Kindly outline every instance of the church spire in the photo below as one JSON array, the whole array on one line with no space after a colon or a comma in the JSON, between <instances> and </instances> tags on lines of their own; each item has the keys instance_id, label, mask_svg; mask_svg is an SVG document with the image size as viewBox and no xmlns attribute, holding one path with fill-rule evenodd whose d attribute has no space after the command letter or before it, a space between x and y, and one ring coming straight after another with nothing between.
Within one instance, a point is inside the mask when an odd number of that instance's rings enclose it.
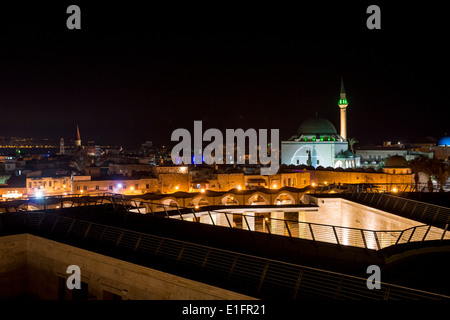
<instances>
[{"instance_id":1,"label":"church spire","mask_svg":"<svg viewBox=\"0 0 450 320\"><path fill-rule=\"evenodd\" d=\"M77 124L77 140L81 140L79 129L79 127Z\"/></svg>"},{"instance_id":2,"label":"church spire","mask_svg":"<svg viewBox=\"0 0 450 320\"><path fill-rule=\"evenodd\" d=\"M75 147L80 148L81 148L81 138L78 125L77 123L77 136L75 142Z\"/></svg>"}]
</instances>

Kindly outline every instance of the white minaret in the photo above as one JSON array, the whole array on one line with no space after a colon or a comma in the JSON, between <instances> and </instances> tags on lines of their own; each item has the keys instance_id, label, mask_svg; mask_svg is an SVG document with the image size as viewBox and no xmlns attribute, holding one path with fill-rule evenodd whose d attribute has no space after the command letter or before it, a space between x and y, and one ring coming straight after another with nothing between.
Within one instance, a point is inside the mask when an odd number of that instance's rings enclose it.
<instances>
[{"instance_id":1,"label":"white minaret","mask_svg":"<svg viewBox=\"0 0 450 320\"><path fill-rule=\"evenodd\" d=\"M345 89L344 88L343 79L341 79L340 100L339 98L340 118L340 134L346 141L347 139L347 129L346 112L348 104L346 97Z\"/></svg>"}]
</instances>

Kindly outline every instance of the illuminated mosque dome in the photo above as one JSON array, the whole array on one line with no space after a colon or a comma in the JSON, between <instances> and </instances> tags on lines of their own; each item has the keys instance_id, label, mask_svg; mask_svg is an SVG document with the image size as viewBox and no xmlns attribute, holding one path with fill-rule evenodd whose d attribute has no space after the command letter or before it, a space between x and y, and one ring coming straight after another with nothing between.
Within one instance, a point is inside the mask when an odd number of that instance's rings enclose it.
<instances>
[{"instance_id":1,"label":"illuminated mosque dome","mask_svg":"<svg viewBox=\"0 0 450 320\"><path fill-rule=\"evenodd\" d=\"M298 130L296 135L291 138L291 140L300 141L318 141L316 142L339 141L343 142L346 140L337 133L335 126L328 120L324 118L320 117L316 116L304 121L300 126Z\"/></svg>"},{"instance_id":2,"label":"illuminated mosque dome","mask_svg":"<svg viewBox=\"0 0 450 320\"><path fill-rule=\"evenodd\" d=\"M450 137L446 136L445 136L441 138L440 138L437 144L439 146L450 146Z\"/></svg>"},{"instance_id":3,"label":"illuminated mosque dome","mask_svg":"<svg viewBox=\"0 0 450 320\"><path fill-rule=\"evenodd\" d=\"M332 123L328 120L324 118L318 117L317 116L304 121L301 125L298 130L298 136L305 135L337 135L336 129Z\"/></svg>"}]
</instances>

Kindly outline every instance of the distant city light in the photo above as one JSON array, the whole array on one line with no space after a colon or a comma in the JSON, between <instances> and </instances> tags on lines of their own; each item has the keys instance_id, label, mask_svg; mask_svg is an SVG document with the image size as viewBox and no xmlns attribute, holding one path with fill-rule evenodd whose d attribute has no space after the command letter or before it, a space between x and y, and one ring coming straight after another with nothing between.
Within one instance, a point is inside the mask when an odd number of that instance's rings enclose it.
<instances>
[{"instance_id":1,"label":"distant city light","mask_svg":"<svg viewBox=\"0 0 450 320\"><path fill-rule=\"evenodd\" d=\"M24 195L17 192L19 191L14 191L12 192L8 191L7 194L3 194L2 197L10 199L8 198L18 198L23 196Z\"/></svg>"},{"instance_id":2,"label":"distant city light","mask_svg":"<svg viewBox=\"0 0 450 320\"><path fill-rule=\"evenodd\" d=\"M180 172L183 173L187 172L187 167L183 166L184 167L180 167Z\"/></svg>"}]
</instances>

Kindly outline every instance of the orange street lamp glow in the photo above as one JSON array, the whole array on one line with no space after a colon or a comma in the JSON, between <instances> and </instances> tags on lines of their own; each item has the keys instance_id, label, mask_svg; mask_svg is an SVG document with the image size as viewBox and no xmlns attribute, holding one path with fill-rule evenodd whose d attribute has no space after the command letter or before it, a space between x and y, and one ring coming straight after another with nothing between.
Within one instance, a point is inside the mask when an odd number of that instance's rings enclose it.
<instances>
[{"instance_id":1,"label":"orange street lamp glow","mask_svg":"<svg viewBox=\"0 0 450 320\"><path fill-rule=\"evenodd\" d=\"M242 189L240 185L238 185L237 189L240 190Z\"/></svg>"},{"instance_id":2,"label":"orange street lamp glow","mask_svg":"<svg viewBox=\"0 0 450 320\"><path fill-rule=\"evenodd\" d=\"M201 191L201 193L204 193L205 191L206 190L202 188Z\"/></svg>"},{"instance_id":3,"label":"orange street lamp glow","mask_svg":"<svg viewBox=\"0 0 450 320\"><path fill-rule=\"evenodd\" d=\"M316 183L312 182L311 186L312 184L312 187L314 187L316 186Z\"/></svg>"},{"instance_id":4,"label":"orange street lamp glow","mask_svg":"<svg viewBox=\"0 0 450 320\"><path fill-rule=\"evenodd\" d=\"M175 186L175 189L178 190L179 188L179 186Z\"/></svg>"},{"instance_id":5,"label":"orange street lamp glow","mask_svg":"<svg viewBox=\"0 0 450 320\"><path fill-rule=\"evenodd\" d=\"M394 187L392 190L393 192L397 192L398 191L397 188Z\"/></svg>"}]
</instances>

